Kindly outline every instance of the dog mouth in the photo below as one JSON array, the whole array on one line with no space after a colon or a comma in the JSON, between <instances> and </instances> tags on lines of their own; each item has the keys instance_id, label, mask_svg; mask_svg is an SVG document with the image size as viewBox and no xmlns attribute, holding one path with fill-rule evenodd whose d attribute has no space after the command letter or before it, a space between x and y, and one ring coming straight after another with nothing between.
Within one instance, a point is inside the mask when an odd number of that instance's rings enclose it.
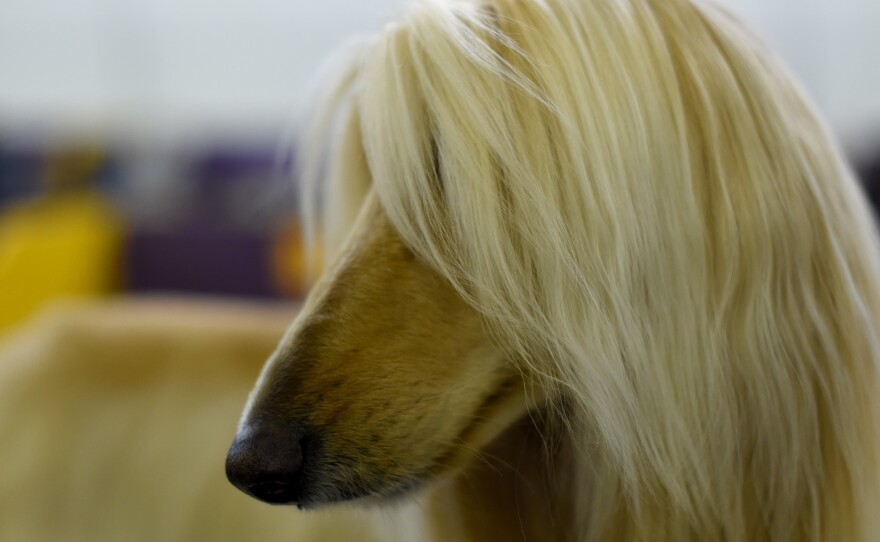
<instances>
[{"instance_id":1,"label":"dog mouth","mask_svg":"<svg viewBox=\"0 0 880 542\"><path fill-rule=\"evenodd\" d=\"M270 493L264 495L269 498L257 498L270 504L294 506L301 510L311 510L342 503L363 503L386 502L404 498L423 487L427 480L426 476L413 475L397 480L376 480L371 484L355 483L350 480L336 480L312 484L304 483L295 483L289 486L269 486L265 489ZM277 489L278 493L274 496L271 492Z\"/></svg>"},{"instance_id":2,"label":"dog mouth","mask_svg":"<svg viewBox=\"0 0 880 542\"><path fill-rule=\"evenodd\" d=\"M464 466L472 456L481 452L477 449L488 443L481 440L492 440L492 436L479 435L486 432L487 421L499 417L508 423L504 415L498 413L505 410L511 400L516 400L519 379L511 378L504 381L490 393L486 395L469 422L465 424L453 440L457 442L465 442L473 440L476 446L451 446L445 450L423 467L405 476L378 476L368 479L348 479L338 480L327 485L321 483L322 476L315 476L318 483L303 494L304 498L293 504L302 509L315 508L326 505L344 502L386 502L405 497L422 488L432 480L440 479L445 473L454 472ZM340 464L337 458L328 462L337 465L328 473L325 462L318 460L311 464L324 465L323 471L331 477L334 472L357 470L357 465ZM508 427L505 422L498 427ZM310 464L307 457L305 467Z\"/></svg>"},{"instance_id":3,"label":"dog mouth","mask_svg":"<svg viewBox=\"0 0 880 542\"><path fill-rule=\"evenodd\" d=\"M227 464L227 476L233 484L249 496L271 505L294 506L302 510L318 508L339 503L361 501L366 502L394 500L410 494L424 485L430 474L425 470L405 475L372 475L353 457L331 455L326 453L324 443L312 438L301 441L297 454L287 453L282 455L298 455L301 459L295 469L273 469L255 476L243 477L237 473L235 464L236 444L232 447Z\"/></svg>"},{"instance_id":4,"label":"dog mouth","mask_svg":"<svg viewBox=\"0 0 880 542\"><path fill-rule=\"evenodd\" d=\"M333 504L358 501L366 503L385 502L408 496L446 473L457 471L497 432L486 425L506 426L509 421L503 414L506 405L516 394L511 392L516 386L516 379L509 379L500 383L492 392L487 394L450 442L468 442L467 446L451 444L439 450L437 455L421 465L401 467L400 460L348 453L339 443L346 440L333 437L329 429L305 431L301 429L298 433L309 435L301 438L289 434L289 426L261 421L244 429L233 444L227 460L227 476L234 485L247 494L268 504L295 506L300 509L314 509ZM328 437L337 443L331 450L328 446ZM501 423L489 423L497 418Z\"/></svg>"},{"instance_id":5,"label":"dog mouth","mask_svg":"<svg viewBox=\"0 0 880 542\"><path fill-rule=\"evenodd\" d=\"M306 489L299 498L283 504L293 505L302 510L316 509L326 506L344 503L363 503L367 504L379 502L385 503L391 501L404 498L426 485L427 477L415 475L397 480L377 480L370 486L359 484L355 484L348 480L333 482L329 484L319 484L314 487Z\"/></svg>"}]
</instances>

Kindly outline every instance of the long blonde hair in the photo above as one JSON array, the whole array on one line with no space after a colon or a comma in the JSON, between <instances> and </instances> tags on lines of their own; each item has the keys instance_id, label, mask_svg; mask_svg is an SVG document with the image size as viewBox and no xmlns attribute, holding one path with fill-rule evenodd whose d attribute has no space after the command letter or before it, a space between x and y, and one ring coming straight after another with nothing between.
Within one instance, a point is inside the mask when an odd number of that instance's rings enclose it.
<instances>
[{"instance_id":1,"label":"long blonde hair","mask_svg":"<svg viewBox=\"0 0 880 542\"><path fill-rule=\"evenodd\" d=\"M559 400L557 411L575 448L573 499L578 508L577 540L864 540L877 535L878 488L878 259L870 213L833 140L782 64L730 14L714 4L685 0L493 0L485 2L423 1L351 57L328 93L305 152L304 184L329 183L319 198L307 198L308 217L321 221L332 252L370 185L405 242L479 310L514 360L539 375ZM370 179L352 173L352 168L367 168Z\"/></svg>"}]
</instances>

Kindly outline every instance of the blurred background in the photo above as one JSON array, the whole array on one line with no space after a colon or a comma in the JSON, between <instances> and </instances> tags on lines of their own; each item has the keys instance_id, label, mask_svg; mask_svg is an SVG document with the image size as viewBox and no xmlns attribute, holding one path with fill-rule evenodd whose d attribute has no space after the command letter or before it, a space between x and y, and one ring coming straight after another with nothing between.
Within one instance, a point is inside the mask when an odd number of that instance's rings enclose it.
<instances>
[{"instance_id":1,"label":"blurred background","mask_svg":"<svg viewBox=\"0 0 880 542\"><path fill-rule=\"evenodd\" d=\"M397 0L0 0L0 335L53 300L75 296L99 296L122 292L149 294L155 292L268 299L300 296L304 290L292 181L283 175L284 163L295 158L295 151L278 153L283 134L295 128L295 115L322 60L345 41L376 29L404 5ZM790 64L825 115L872 197L880 186L880 1L870 0L727 0L733 9L743 14Z\"/></svg>"}]
</instances>

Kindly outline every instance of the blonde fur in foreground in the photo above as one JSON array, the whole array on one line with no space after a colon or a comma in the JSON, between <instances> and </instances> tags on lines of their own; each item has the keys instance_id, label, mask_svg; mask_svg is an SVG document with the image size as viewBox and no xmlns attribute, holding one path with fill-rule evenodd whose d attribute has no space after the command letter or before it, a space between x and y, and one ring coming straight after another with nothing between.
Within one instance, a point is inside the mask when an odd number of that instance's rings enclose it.
<instances>
[{"instance_id":1,"label":"blonde fur in foreground","mask_svg":"<svg viewBox=\"0 0 880 542\"><path fill-rule=\"evenodd\" d=\"M382 541L363 513L341 510L302 517L289 510L268 509L234 490L223 475L223 452L235 429L235 420L263 360L270 354L297 308L187 299L121 300L77 303L50 311L0 342L0 529L0 542L239 542L244 540L319 542L331 540Z\"/></svg>"}]
</instances>

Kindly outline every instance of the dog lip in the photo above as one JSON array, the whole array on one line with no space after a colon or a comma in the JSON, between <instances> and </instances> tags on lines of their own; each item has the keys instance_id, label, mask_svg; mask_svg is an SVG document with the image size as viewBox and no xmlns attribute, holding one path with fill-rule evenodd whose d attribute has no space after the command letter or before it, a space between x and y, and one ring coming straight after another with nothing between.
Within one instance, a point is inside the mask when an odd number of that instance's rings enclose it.
<instances>
[{"instance_id":1,"label":"dog lip","mask_svg":"<svg viewBox=\"0 0 880 542\"><path fill-rule=\"evenodd\" d=\"M235 484L241 491L260 501L275 506L295 506L301 510L312 510L343 503L358 501L385 501L400 498L410 493L424 483L425 472L415 473L405 479L389 480L383 483L378 479L366 484L336 478L333 472L326 469L337 462L325 456L321 440L311 434L299 442L303 461L293 477L279 476L275 473L270 473L244 484Z\"/></svg>"},{"instance_id":2,"label":"dog lip","mask_svg":"<svg viewBox=\"0 0 880 542\"><path fill-rule=\"evenodd\" d=\"M258 480L244 488L244 492L262 502L273 505L284 506L295 506L300 509L314 508L323 504L331 504L336 501L321 499L320 494L316 492L315 483L316 479L308 467L311 462L307 462L295 477L286 480L269 478L264 480Z\"/></svg>"},{"instance_id":3,"label":"dog lip","mask_svg":"<svg viewBox=\"0 0 880 542\"><path fill-rule=\"evenodd\" d=\"M301 493L295 484L291 484L281 481L267 481L253 483L246 486L238 486L238 488L251 497L265 503L275 505L286 505L295 504L301 500Z\"/></svg>"},{"instance_id":4,"label":"dog lip","mask_svg":"<svg viewBox=\"0 0 880 542\"><path fill-rule=\"evenodd\" d=\"M342 489L338 487L328 493L323 492L303 494L299 499L284 504L294 505L301 510L310 510L317 509L338 504L347 503L372 501L374 499L378 501L397 498L402 496L408 494L412 487L417 487L416 483L403 488L397 488L392 492L383 494L365 489L360 489L356 490L348 488Z\"/></svg>"},{"instance_id":5,"label":"dog lip","mask_svg":"<svg viewBox=\"0 0 880 542\"><path fill-rule=\"evenodd\" d=\"M284 505L297 503L296 496L292 494L295 489L292 484L283 481L269 480L268 481L258 482L248 485L246 489L248 494L257 499L270 504Z\"/></svg>"}]
</instances>

